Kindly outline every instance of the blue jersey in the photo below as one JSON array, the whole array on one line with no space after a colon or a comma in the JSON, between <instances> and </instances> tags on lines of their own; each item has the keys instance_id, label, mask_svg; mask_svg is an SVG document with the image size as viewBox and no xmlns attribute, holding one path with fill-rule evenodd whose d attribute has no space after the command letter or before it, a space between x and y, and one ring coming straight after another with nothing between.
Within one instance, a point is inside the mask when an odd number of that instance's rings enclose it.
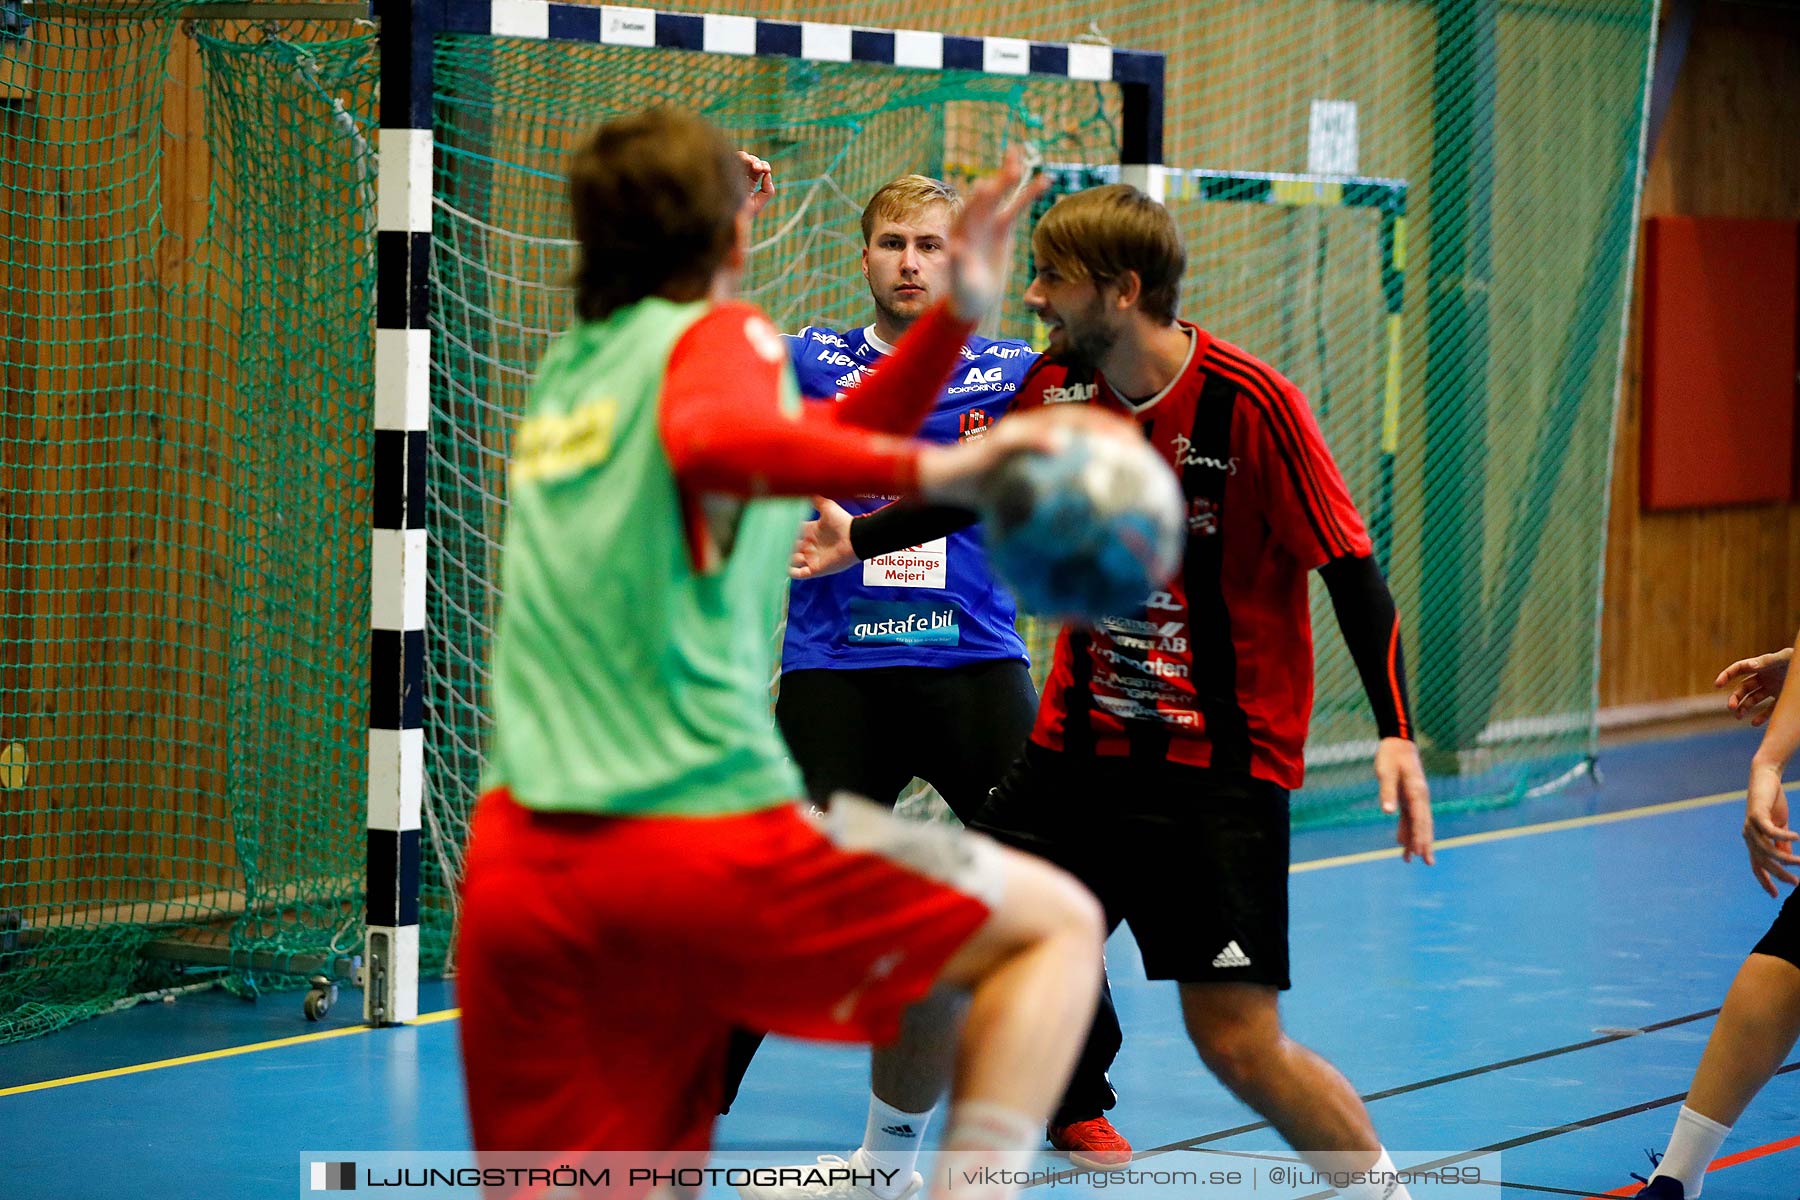
<instances>
[{"instance_id":1,"label":"blue jersey","mask_svg":"<svg viewBox=\"0 0 1800 1200\"><path fill-rule=\"evenodd\" d=\"M903 666L943 667L1001 659L1029 660L1016 626L1016 605L1011 595L995 578L983 552L979 527L971 527L934 541L864 562L832 576L792 583L781 670L869 668ZM1014 402L1024 375L1037 356L1027 343L972 337L917 436L946 445L982 435ZM872 371L892 349L867 328L840 332L810 327L789 338L802 394L815 400L838 397ZM886 495L839 498L852 515L868 512L895 499Z\"/></svg>"}]
</instances>

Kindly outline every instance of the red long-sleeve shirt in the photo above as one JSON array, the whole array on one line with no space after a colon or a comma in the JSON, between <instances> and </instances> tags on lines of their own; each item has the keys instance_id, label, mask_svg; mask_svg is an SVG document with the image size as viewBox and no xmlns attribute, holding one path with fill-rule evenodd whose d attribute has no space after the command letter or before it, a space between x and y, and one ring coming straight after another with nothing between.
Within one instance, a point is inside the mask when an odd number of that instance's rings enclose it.
<instances>
[{"instance_id":1,"label":"red long-sleeve shirt","mask_svg":"<svg viewBox=\"0 0 1800 1200\"><path fill-rule=\"evenodd\" d=\"M659 413L661 436L680 485L685 491L759 495L902 493L916 488L920 446L908 437L923 421L973 326L954 318L944 304L933 308L918 320L882 369L838 403L804 401L784 406L783 373L790 369L786 342L752 305L736 302L717 305L686 332L671 352Z\"/></svg>"}]
</instances>

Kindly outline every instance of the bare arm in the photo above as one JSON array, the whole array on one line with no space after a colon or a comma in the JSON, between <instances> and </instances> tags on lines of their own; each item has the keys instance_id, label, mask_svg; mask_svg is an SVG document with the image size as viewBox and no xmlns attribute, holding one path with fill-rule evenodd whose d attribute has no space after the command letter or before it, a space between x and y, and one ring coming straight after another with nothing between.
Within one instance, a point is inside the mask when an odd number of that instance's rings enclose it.
<instances>
[{"instance_id":1,"label":"bare arm","mask_svg":"<svg viewBox=\"0 0 1800 1200\"><path fill-rule=\"evenodd\" d=\"M1785 682L1794 650L1791 647L1735 662L1723 670L1715 680L1715 688L1734 686L1726 705L1736 719L1749 721L1752 726L1760 726L1767 722Z\"/></svg>"},{"instance_id":2,"label":"bare arm","mask_svg":"<svg viewBox=\"0 0 1800 1200\"><path fill-rule=\"evenodd\" d=\"M751 217L755 217L773 196L776 190L772 169L768 162L740 149L737 153L749 183L749 192L746 198L746 206Z\"/></svg>"},{"instance_id":3,"label":"bare arm","mask_svg":"<svg viewBox=\"0 0 1800 1200\"><path fill-rule=\"evenodd\" d=\"M1769 895L1777 895L1776 881L1794 885L1798 878L1787 868L1800 866L1792 846L1798 836L1789 826L1788 804L1782 784L1782 774L1800 745L1800 690L1785 689L1775 703L1760 746L1752 760L1746 802L1746 815L1743 831L1754 876Z\"/></svg>"}]
</instances>

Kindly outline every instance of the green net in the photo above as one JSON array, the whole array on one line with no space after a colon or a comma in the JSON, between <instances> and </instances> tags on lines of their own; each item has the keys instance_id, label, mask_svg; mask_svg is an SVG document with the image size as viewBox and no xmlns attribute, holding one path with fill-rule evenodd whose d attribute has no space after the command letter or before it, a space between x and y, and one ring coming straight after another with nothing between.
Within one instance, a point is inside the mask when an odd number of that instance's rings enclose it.
<instances>
[{"instance_id":1,"label":"green net","mask_svg":"<svg viewBox=\"0 0 1800 1200\"><path fill-rule=\"evenodd\" d=\"M368 398L371 383L372 115L376 62L369 35L328 39L327 28L177 20L148 7L130 14L69 10L13 26L0 113L0 325L6 339L0 430L0 520L5 524L0 639L0 1040L46 1031L148 988L213 976L250 989L360 941L366 705Z\"/></svg>"},{"instance_id":2,"label":"green net","mask_svg":"<svg viewBox=\"0 0 1800 1200\"><path fill-rule=\"evenodd\" d=\"M344 23L181 20L173 5L93 10L0 2L0 568L0 1040L42 1031L204 968L250 986L354 948L360 940L366 746L375 49L371 31ZM1602 536L1654 7L1652 0L1258 0L996 0L787 0L781 17L1054 40L1096 39L1167 54L1169 202L1190 246L1182 313L1291 375L1308 393L1387 561L1403 617L1417 726L1443 807L1506 803L1563 777L1593 751ZM1120 102L1109 86L455 36L437 43L424 954L428 971L446 963L459 858L479 767L506 439L539 354L569 319L561 171L572 142L597 119L659 101L694 105L778 166L783 194L760 220L748 291L785 328L866 320L855 217L869 190L904 170L960 177L1021 139L1076 174L1118 161ZM1302 822L1355 820L1372 806L1367 764L1375 730L1323 596L1317 597L1318 699ZM1271 178L1316 175L1315 100L1355 104L1354 163L1336 138L1332 184ZM667 9L772 16L753 0L670 0ZM1030 337L1031 320L1014 302L990 332Z\"/></svg>"}]
</instances>

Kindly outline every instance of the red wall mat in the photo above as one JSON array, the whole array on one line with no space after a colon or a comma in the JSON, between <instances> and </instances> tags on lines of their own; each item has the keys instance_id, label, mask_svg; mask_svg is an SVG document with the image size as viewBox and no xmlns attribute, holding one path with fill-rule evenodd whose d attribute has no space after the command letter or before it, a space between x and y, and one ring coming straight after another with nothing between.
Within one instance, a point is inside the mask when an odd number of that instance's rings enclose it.
<instances>
[{"instance_id":1,"label":"red wall mat","mask_svg":"<svg viewBox=\"0 0 1800 1200\"><path fill-rule=\"evenodd\" d=\"M1645 510L1788 501L1794 485L1797 306L1800 301L1800 223L1666 215L1647 221L1644 337L1641 502Z\"/></svg>"}]
</instances>

